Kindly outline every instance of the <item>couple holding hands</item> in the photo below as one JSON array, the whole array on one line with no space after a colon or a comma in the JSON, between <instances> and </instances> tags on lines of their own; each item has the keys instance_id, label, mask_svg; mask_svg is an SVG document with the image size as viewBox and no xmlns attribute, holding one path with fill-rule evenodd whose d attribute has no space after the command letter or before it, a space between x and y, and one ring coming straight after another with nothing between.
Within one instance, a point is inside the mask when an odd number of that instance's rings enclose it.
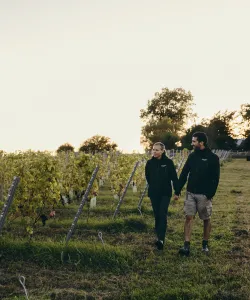
<instances>
[{"instance_id":1,"label":"couple holding hands","mask_svg":"<svg viewBox=\"0 0 250 300\"><path fill-rule=\"evenodd\" d=\"M207 144L208 140L207 135L203 132L195 132L192 137L192 145L194 150L189 156L178 179L174 164L172 160L166 156L165 145L160 142L154 143L152 151L152 158L147 161L145 168L145 174L148 185L148 195L151 201L155 220L155 230L157 237L155 244L158 250L163 250L164 246L167 224L167 217L170 200L172 196L172 185L174 190L174 201L178 200L182 189L188 180L184 208L185 217L184 232L184 246L180 248L179 253L186 256L190 255L190 243L193 219L198 211L199 217L204 223L203 232L202 249L207 255L209 251L208 244L211 228L210 218L212 213L212 199L216 192L219 181L220 173L220 166L219 157L210 150Z\"/></svg>"}]
</instances>

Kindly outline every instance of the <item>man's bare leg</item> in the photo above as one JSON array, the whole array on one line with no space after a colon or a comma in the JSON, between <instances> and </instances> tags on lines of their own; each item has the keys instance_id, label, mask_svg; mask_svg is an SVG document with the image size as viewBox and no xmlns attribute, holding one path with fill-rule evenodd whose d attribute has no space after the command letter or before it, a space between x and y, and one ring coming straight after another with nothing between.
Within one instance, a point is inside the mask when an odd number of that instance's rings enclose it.
<instances>
[{"instance_id":1,"label":"man's bare leg","mask_svg":"<svg viewBox=\"0 0 250 300\"><path fill-rule=\"evenodd\" d=\"M194 217L192 216L186 216L186 218L184 226L184 232L185 240L186 242L190 242L191 237L192 227Z\"/></svg>"},{"instance_id":2,"label":"man's bare leg","mask_svg":"<svg viewBox=\"0 0 250 300\"><path fill-rule=\"evenodd\" d=\"M211 224L210 219L206 219L208 220L204 220L203 236L203 240L209 241L208 240L210 236L211 228Z\"/></svg>"},{"instance_id":3,"label":"man's bare leg","mask_svg":"<svg viewBox=\"0 0 250 300\"><path fill-rule=\"evenodd\" d=\"M186 219L184 225L184 238L185 236L184 247L182 248L180 248L179 253L182 255L188 256L190 251L190 242L192 229L192 225L194 217L192 216L186 216Z\"/></svg>"},{"instance_id":4,"label":"man's bare leg","mask_svg":"<svg viewBox=\"0 0 250 300\"><path fill-rule=\"evenodd\" d=\"M211 228L211 224L210 219L206 219L208 220L204 220L203 236L202 247L202 251L206 253L207 254L209 253L208 244L208 240L210 236Z\"/></svg>"}]
</instances>

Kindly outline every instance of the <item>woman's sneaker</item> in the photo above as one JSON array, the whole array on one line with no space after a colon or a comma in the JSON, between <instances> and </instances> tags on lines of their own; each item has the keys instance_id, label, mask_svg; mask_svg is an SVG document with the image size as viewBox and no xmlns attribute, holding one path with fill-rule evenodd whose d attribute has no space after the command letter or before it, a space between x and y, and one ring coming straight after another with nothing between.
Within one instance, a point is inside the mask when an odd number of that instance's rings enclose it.
<instances>
[{"instance_id":1,"label":"woman's sneaker","mask_svg":"<svg viewBox=\"0 0 250 300\"><path fill-rule=\"evenodd\" d=\"M156 246L158 250L163 250L164 242L161 240L157 240L155 243Z\"/></svg>"}]
</instances>

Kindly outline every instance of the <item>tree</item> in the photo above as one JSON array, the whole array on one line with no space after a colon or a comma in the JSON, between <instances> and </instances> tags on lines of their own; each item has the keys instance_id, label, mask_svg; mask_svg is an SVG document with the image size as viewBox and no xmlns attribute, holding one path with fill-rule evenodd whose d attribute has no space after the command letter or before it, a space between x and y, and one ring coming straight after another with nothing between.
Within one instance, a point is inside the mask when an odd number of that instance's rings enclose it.
<instances>
[{"instance_id":1,"label":"tree","mask_svg":"<svg viewBox=\"0 0 250 300\"><path fill-rule=\"evenodd\" d=\"M250 135L248 135L242 143L242 149L245 151L249 151L250 149Z\"/></svg>"},{"instance_id":2,"label":"tree","mask_svg":"<svg viewBox=\"0 0 250 300\"><path fill-rule=\"evenodd\" d=\"M74 147L70 144L68 143L66 143L64 144L58 147L60 148L57 149L57 153L70 151L72 152L74 151Z\"/></svg>"},{"instance_id":3,"label":"tree","mask_svg":"<svg viewBox=\"0 0 250 300\"><path fill-rule=\"evenodd\" d=\"M186 130L185 134L181 137L182 148L185 148L191 150L192 148L192 147L191 143L193 134L198 131L207 133L208 130L206 126L200 124L196 124Z\"/></svg>"},{"instance_id":4,"label":"tree","mask_svg":"<svg viewBox=\"0 0 250 300\"><path fill-rule=\"evenodd\" d=\"M250 104L243 104L241 105L241 109L240 113L242 117L243 121L242 124L244 129L243 130L242 135L246 137L248 137L250 134Z\"/></svg>"},{"instance_id":5,"label":"tree","mask_svg":"<svg viewBox=\"0 0 250 300\"><path fill-rule=\"evenodd\" d=\"M173 142L174 140L178 141L180 136L184 129L188 120L190 119L194 119L196 115L194 114L192 109L193 103L193 97L190 91L186 92L183 88L178 88L171 90L167 88L163 88L160 93L156 93L153 99L148 101L147 108L141 110L140 118L146 123L142 128L142 144L148 147L152 145L156 141L160 141L164 143L167 148L173 147Z\"/></svg>"},{"instance_id":6,"label":"tree","mask_svg":"<svg viewBox=\"0 0 250 300\"><path fill-rule=\"evenodd\" d=\"M110 141L110 138L108 137L97 135L96 135L92 137L83 142L79 149L79 151L85 152L88 153L93 153L107 151L116 150L117 146L117 144Z\"/></svg>"},{"instance_id":7,"label":"tree","mask_svg":"<svg viewBox=\"0 0 250 300\"><path fill-rule=\"evenodd\" d=\"M230 112L226 110L225 112L220 112L222 111L217 112L211 119L205 120L202 121L202 125L208 128L206 132L208 136L209 140L209 144L211 148L222 149L228 150L237 148L236 147L236 141L233 137L234 135L233 130L232 119L233 121L236 115L236 111L234 111Z\"/></svg>"},{"instance_id":8,"label":"tree","mask_svg":"<svg viewBox=\"0 0 250 300\"><path fill-rule=\"evenodd\" d=\"M179 137L176 133L172 131L172 124L170 119L166 118L165 118L160 121L156 121L152 120L147 123L142 129L142 133L143 135L141 139L142 144L147 145L147 148L152 148L153 144L156 142L160 141L169 149L174 149L178 146L176 146L176 142L178 142L179 138Z\"/></svg>"},{"instance_id":9,"label":"tree","mask_svg":"<svg viewBox=\"0 0 250 300\"><path fill-rule=\"evenodd\" d=\"M200 124L194 125L188 129L181 139L182 147L190 149L192 148L190 145L193 134L198 131L201 131L206 133L208 137L208 144L210 148L217 149L226 149L224 150L236 149L236 141L234 138L234 129L235 123L234 125L235 116L238 116L236 111L229 112L229 111L222 112L218 111L211 119L203 119Z\"/></svg>"},{"instance_id":10,"label":"tree","mask_svg":"<svg viewBox=\"0 0 250 300\"><path fill-rule=\"evenodd\" d=\"M245 139L243 142L243 150L248 151L250 150L250 104L243 104L242 106L241 104L241 109L240 113L242 117L243 121L242 123L243 129L242 135L246 138Z\"/></svg>"}]
</instances>

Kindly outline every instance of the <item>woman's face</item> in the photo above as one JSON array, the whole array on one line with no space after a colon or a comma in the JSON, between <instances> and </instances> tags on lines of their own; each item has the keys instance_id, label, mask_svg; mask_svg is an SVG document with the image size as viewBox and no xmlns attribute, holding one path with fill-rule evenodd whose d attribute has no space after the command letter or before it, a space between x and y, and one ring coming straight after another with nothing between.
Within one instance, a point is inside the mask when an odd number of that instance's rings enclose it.
<instances>
[{"instance_id":1,"label":"woman's face","mask_svg":"<svg viewBox=\"0 0 250 300\"><path fill-rule=\"evenodd\" d=\"M154 145L152 150L152 154L155 158L159 158L157 159L161 158L161 156L164 151L165 150L162 150L160 145Z\"/></svg>"}]
</instances>

